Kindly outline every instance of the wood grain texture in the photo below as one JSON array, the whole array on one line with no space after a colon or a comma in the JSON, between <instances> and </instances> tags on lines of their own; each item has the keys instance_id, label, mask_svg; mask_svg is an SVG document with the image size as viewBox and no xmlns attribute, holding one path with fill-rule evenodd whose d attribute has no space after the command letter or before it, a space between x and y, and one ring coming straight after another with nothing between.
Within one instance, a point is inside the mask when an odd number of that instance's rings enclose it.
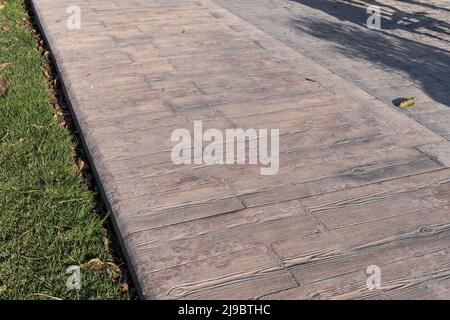
<instances>
[{"instance_id":1,"label":"wood grain texture","mask_svg":"<svg viewBox=\"0 0 450 320\"><path fill-rule=\"evenodd\" d=\"M303 38L310 51L316 49L315 59L308 58L292 41L286 41L275 27L269 33L265 28L273 22L256 26L231 12L237 2L229 2L229 10L218 4L219 0L32 0L37 16L51 48L77 121L143 297L150 299L285 299L343 299L450 298L447 279L449 272L450 196L449 146L445 136L434 133L439 123L434 117L429 129L377 99L378 85L362 91L360 84L381 71L370 70L358 77L348 70L365 70L338 51L334 56L346 78L326 67L325 58L330 54L309 37ZM202 120L204 129L262 128L280 130L280 170L275 176L262 176L256 165L176 165L171 160L171 132L178 128L192 129L195 120ZM371 291L366 288L366 267L376 264L382 269L381 289ZM68 30L66 8L75 4L81 8L81 30ZM425 121L431 121L432 117L418 110ZM244 10L246 3L257 4L247 1L238 1Z\"/></svg>"}]
</instances>

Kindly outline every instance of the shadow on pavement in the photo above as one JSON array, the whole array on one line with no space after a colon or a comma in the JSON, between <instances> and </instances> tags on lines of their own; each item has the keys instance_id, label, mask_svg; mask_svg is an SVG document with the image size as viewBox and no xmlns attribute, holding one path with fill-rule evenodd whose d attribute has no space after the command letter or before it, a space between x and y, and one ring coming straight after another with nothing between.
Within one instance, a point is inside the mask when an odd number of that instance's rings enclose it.
<instances>
[{"instance_id":1,"label":"shadow on pavement","mask_svg":"<svg viewBox=\"0 0 450 320\"><path fill-rule=\"evenodd\" d=\"M450 51L410 39L403 38L397 34L388 33L387 30L404 30L423 37L430 37L444 41L444 36L450 34L450 24L429 16L426 12L405 13L394 7L389 7L379 1L357 1L349 0L345 1L311 0L292 0L299 3L321 11L346 23L341 23L315 17L311 19L299 18L290 21L293 27L320 39L336 44L336 50L349 57L364 59L368 61L407 73L411 79L420 85L427 95L435 101L450 107ZM368 15L366 10L369 5L378 5L387 11L383 9L382 31L369 30L365 25ZM398 2L416 3L430 9L449 11L448 9L417 1L405 1Z\"/></svg>"}]
</instances>

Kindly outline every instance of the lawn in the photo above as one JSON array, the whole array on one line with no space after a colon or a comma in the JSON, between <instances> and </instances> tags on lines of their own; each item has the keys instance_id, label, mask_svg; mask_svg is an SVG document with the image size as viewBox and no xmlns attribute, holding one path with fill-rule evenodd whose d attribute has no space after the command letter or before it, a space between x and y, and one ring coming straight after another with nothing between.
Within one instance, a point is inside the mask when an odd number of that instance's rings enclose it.
<instances>
[{"instance_id":1,"label":"lawn","mask_svg":"<svg viewBox=\"0 0 450 320\"><path fill-rule=\"evenodd\" d=\"M58 120L51 104L56 100L43 70L48 68L46 58L37 50L36 39L28 22L29 17L23 0L0 0L0 291L0 299L130 299L130 294L117 267L107 240L109 236L106 227L106 213L96 210L96 195L88 188L84 178L75 165L77 140ZM80 290L69 290L65 284L69 276L65 271L72 265L80 267Z\"/></svg>"}]
</instances>

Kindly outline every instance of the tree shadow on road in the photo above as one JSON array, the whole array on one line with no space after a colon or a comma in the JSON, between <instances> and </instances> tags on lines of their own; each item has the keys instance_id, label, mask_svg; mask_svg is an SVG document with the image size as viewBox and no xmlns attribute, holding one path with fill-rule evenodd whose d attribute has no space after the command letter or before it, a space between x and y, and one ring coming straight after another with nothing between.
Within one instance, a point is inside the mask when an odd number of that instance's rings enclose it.
<instances>
[{"instance_id":1,"label":"tree shadow on road","mask_svg":"<svg viewBox=\"0 0 450 320\"><path fill-rule=\"evenodd\" d=\"M423 41L419 42L385 31L388 30L401 30L410 32L417 36L439 39L450 33L450 24L445 21L435 19L422 12L404 13L391 6L389 16L383 16L381 31L369 30L365 24L368 16L366 9L370 5L386 6L378 1L359 1L349 0L345 1L311 0L293 0L299 3L324 12L340 20L322 19L318 16L311 18L299 18L291 21L292 26L315 37L335 44L335 49L344 55L358 58L407 73L411 79L420 84L423 90L435 101L450 107L450 51L427 44ZM437 10L442 9L446 12L447 8L432 8ZM423 4L419 1L411 1L420 4ZM429 7L430 3L423 6Z\"/></svg>"},{"instance_id":2,"label":"tree shadow on road","mask_svg":"<svg viewBox=\"0 0 450 320\"><path fill-rule=\"evenodd\" d=\"M400 4L398 8L376 0L319 0L291 0L322 11L337 18L342 21L346 21L364 26L367 18L367 8L371 5L376 5L383 9L383 30L392 30L394 29L407 31L419 35L426 36L448 42L445 38L439 36L437 33L444 35L450 35L450 22L435 18L429 13L432 11L443 11L450 12L450 9L423 2L411 0L397 0L397 2L407 3L415 6L413 7L428 9L428 11L419 11L407 12L400 9Z\"/></svg>"}]
</instances>

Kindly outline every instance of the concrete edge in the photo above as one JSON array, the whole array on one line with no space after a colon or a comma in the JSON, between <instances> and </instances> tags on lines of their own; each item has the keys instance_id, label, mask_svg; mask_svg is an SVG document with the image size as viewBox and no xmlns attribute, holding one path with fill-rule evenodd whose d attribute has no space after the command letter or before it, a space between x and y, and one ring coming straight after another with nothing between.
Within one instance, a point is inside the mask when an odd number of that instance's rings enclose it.
<instances>
[{"instance_id":1,"label":"concrete edge","mask_svg":"<svg viewBox=\"0 0 450 320\"><path fill-rule=\"evenodd\" d=\"M49 49L50 55L61 84L62 92L66 100L73 120L78 131L79 132L83 147L86 153L87 159L92 169L96 181L99 187L101 197L108 211L112 213L112 208L107 197L97 169L93 160L93 158L89 151L89 149L84 137L82 129L77 118L76 118L72 103L69 97L60 69L57 57L54 55L51 44L48 39L43 25L42 25L39 14L39 10L35 5L33 0L28 3L35 17L35 22L48 49ZM115 234L130 275L134 286L136 289L137 295L140 300L146 300L137 277L134 266L127 251L126 246L120 231L116 220L114 214L109 214Z\"/></svg>"}]
</instances>

